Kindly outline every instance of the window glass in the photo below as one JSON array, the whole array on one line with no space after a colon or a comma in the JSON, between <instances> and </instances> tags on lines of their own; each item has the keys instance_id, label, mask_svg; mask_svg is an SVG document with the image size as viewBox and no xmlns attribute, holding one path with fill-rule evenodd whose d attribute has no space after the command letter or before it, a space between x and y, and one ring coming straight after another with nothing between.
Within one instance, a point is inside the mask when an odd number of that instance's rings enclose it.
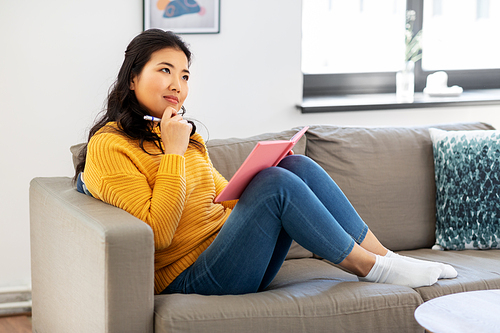
<instances>
[{"instance_id":1,"label":"window glass","mask_svg":"<svg viewBox=\"0 0 500 333\"><path fill-rule=\"evenodd\" d=\"M500 68L500 59L498 55L500 28L500 0L424 0L423 33L423 48L422 69L427 71L440 70L455 70Z\"/></svg>"},{"instance_id":2,"label":"window glass","mask_svg":"<svg viewBox=\"0 0 500 333\"><path fill-rule=\"evenodd\" d=\"M404 36L406 1L402 0L303 0L302 63L302 69L305 74L338 73L394 72L400 69L404 60Z\"/></svg>"}]
</instances>

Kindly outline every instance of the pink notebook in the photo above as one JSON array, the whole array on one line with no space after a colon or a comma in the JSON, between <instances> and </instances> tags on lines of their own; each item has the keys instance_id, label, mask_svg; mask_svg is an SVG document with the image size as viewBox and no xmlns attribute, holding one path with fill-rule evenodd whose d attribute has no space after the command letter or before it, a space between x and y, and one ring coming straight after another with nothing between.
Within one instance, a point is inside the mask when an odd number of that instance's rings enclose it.
<instances>
[{"instance_id":1,"label":"pink notebook","mask_svg":"<svg viewBox=\"0 0 500 333\"><path fill-rule=\"evenodd\" d=\"M277 165L290 151L303 135L309 127L307 125L298 132L289 140L263 141L257 143L257 144L231 179L228 184L219 195L215 198L215 202L219 202L238 199L244 190L256 174L266 168Z\"/></svg>"}]
</instances>

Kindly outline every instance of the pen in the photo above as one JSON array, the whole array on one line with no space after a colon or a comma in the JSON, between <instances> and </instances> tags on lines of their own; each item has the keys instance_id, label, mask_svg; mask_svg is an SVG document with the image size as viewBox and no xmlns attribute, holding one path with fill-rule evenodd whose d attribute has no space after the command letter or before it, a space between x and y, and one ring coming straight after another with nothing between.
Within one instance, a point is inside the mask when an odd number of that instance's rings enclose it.
<instances>
[{"instance_id":1,"label":"pen","mask_svg":"<svg viewBox=\"0 0 500 333\"><path fill-rule=\"evenodd\" d=\"M155 116L145 115L143 118L148 121L159 122L161 122L161 118L153 117ZM187 123L191 124L192 128L191 133L190 135L192 136L195 132L196 131L196 127L194 123L191 121L186 119Z\"/></svg>"},{"instance_id":2,"label":"pen","mask_svg":"<svg viewBox=\"0 0 500 333\"><path fill-rule=\"evenodd\" d=\"M148 115L145 115L144 118L146 120L156 122L161 122L161 119L159 118Z\"/></svg>"}]
</instances>

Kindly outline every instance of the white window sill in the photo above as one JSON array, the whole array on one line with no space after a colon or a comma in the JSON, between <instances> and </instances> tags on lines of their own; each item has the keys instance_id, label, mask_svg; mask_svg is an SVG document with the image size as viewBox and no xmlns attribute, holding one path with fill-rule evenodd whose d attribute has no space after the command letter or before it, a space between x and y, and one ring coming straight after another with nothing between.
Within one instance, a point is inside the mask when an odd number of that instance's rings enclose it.
<instances>
[{"instance_id":1,"label":"white window sill","mask_svg":"<svg viewBox=\"0 0 500 333\"><path fill-rule=\"evenodd\" d=\"M306 97L301 104L296 106L304 113L327 112L354 111L380 110L395 109L415 108L438 107L480 105L485 105L500 104L500 89L487 89L483 90L474 90L464 91L460 96L452 97L431 97L421 92L415 93L414 99L414 103L399 103L397 102L395 93L383 94L336 95L328 96Z\"/></svg>"}]
</instances>

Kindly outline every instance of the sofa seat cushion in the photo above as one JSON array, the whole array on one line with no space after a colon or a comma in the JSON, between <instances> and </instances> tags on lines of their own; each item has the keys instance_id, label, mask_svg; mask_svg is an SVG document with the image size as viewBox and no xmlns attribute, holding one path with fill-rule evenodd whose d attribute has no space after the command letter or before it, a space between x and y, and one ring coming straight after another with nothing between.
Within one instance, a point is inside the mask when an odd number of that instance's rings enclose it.
<instances>
[{"instance_id":1,"label":"sofa seat cushion","mask_svg":"<svg viewBox=\"0 0 500 333\"><path fill-rule=\"evenodd\" d=\"M414 311L422 301L419 295L413 289L400 286L358 282L357 278L321 260L315 259L297 259L286 261L275 279L266 291L255 294L220 296L182 295L176 294L155 296L155 332L252 332L319 332L328 331L359 332L360 328L370 327L372 332L423 332L412 315Z\"/></svg>"},{"instance_id":2,"label":"sofa seat cushion","mask_svg":"<svg viewBox=\"0 0 500 333\"><path fill-rule=\"evenodd\" d=\"M418 250L397 252L401 254L421 259L447 263L453 266L458 271L458 277L454 279L444 279L440 280L435 284L429 287L416 288L416 290L421 296L424 301L437 297L449 294L468 291L491 289L500 289L500 250L475 250L453 251L438 251L427 249L422 249Z\"/></svg>"},{"instance_id":3,"label":"sofa seat cushion","mask_svg":"<svg viewBox=\"0 0 500 333\"><path fill-rule=\"evenodd\" d=\"M435 242L435 198L436 190L434 178L434 165L431 139L427 127L375 128L353 128L329 126L311 126L307 134L307 155L320 164L339 185L365 222L384 245L393 250L407 250L432 247ZM432 126L446 130L481 130L494 129L490 125L480 123Z\"/></svg>"}]
</instances>

